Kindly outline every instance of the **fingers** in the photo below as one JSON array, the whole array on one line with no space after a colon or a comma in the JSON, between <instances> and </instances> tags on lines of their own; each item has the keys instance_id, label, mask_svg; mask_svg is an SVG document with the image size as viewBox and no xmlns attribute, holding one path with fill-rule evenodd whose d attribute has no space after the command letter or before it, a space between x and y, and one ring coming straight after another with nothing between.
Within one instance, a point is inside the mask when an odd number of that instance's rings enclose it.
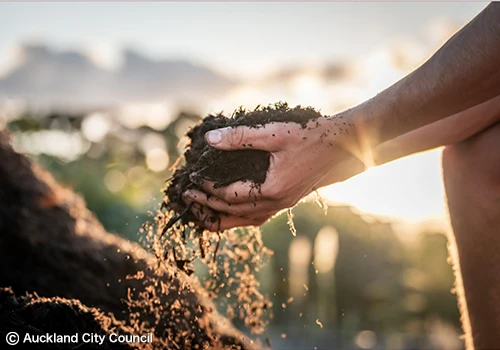
<instances>
[{"instance_id":1,"label":"fingers","mask_svg":"<svg viewBox=\"0 0 500 350\"><path fill-rule=\"evenodd\" d=\"M258 217L268 216L269 217L273 215L275 211L273 211L274 207L273 203L269 201L247 202L234 204L228 203L214 196L211 196L198 190L192 190L185 192L183 199L188 206L191 202L195 202L205 207L207 207L215 211L228 214L232 216L241 217L251 219Z\"/></svg>"},{"instance_id":2,"label":"fingers","mask_svg":"<svg viewBox=\"0 0 500 350\"><path fill-rule=\"evenodd\" d=\"M219 198L225 202L232 204L242 203L250 201L255 201L262 197L261 196L259 190L254 184L249 181L243 182L236 182L223 187L218 188L214 188L214 183L209 181L204 180L201 184L202 189L208 194L212 195Z\"/></svg>"},{"instance_id":3,"label":"fingers","mask_svg":"<svg viewBox=\"0 0 500 350\"><path fill-rule=\"evenodd\" d=\"M285 128L280 128L274 123L270 123L265 125L250 127L244 126L230 127L208 131L205 135L205 139L208 144L213 147L220 150L256 149L272 152L279 150L283 141L284 131Z\"/></svg>"},{"instance_id":4,"label":"fingers","mask_svg":"<svg viewBox=\"0 0 500 350\"><path fill-rule=\"evenodd\" d=\"M243 215L237 210L236 205L232 205L222 200L215 196L212 196L197 190L192 189L185 192L183 196L184 202L189 205L190 202L195 202L199 204L204 207L207 207L218 212L223 212L235 216L241 217Z\"/></svg>"},{"instance_id":5,"label":"fingers","mask_svg":"<svg viewBox=\"0 0 500 350\"><path fill-rule=\"evenodd\" d=\"M197 204L192 207L191 211L198 219L200 224L204 227L210 231L214 232L223 231L232 228L236 227L253 226L259 226L263 224L268 218L247 219L226 214L215 213L215 212L208 208Z\"/></svg>"}]
</instances>

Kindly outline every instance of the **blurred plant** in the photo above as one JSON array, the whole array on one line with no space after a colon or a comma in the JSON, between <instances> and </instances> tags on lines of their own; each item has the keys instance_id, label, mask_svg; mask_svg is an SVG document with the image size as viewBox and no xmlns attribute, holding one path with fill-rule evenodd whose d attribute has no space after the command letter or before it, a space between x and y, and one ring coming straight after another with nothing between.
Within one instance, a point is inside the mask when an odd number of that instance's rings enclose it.
<instances>
[{"instance_id":1,"label":"blurred plant","mask_svg":"<svg viewBox=\"0 0 500 350\"><path fill-rule=\"evenodd\" d=\"M268 265L257 271L258 281L248 281L260 284L262 292L273 296L274 316L270 326L288 327L312 334L316 340L329 336L358 347L380 345L381 340L373 335L385 335L385 346L403 348L420 342L418 337L424 337L429 324L437 325L451 335L450 329L460 330L459 315L455 298L452 293L453 277L451 268L447 263L446 236L438 232L422 232L410 243L402 242L394 232L390 223L372 217L368 219L346 206L330 207L326 216L323 209L313 204L302 204L293 210L297 237L291 236L286 216L282 215L264 225L262 230L264 245L275 251ZM186 141L183 137L188 129L201 119L198 115L183 112L170 119L170 123L160 130L145 126L131 129L120 122L120 115L112 111L104 113L94 111L89 114L47 114L25 113L7 123L17 148L26 151L38 162L52 172L58 181L72 187L85 198L89 208L94 212L108 231L115 232L133 240L138 240L141 225L155 213L161 200L165 180L170 177L170 168L182 152ZM219 309L230 312L238 296L227 289L224 279L239 280L235 274L217 276L208 289L229 293L226 301L219 305ZM330 240L322 240L322 249L314 249L318 233L327 227L337 233L330 257L323 256ZM198 268L196 274L209 276L209 272ZM334 257L337 244L339 253ZM301 337L298 331L294 339ZM235 247L233 254L239 254Z\"/></svg>"}]
</instances>

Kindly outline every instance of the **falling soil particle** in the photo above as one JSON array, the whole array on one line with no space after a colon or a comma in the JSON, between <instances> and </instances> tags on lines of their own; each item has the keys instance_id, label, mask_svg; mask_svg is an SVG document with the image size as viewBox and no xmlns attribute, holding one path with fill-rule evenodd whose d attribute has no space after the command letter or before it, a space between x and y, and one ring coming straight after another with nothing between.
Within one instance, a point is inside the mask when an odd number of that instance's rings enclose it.
<instances>
[{"instance_id":1,"label":"falling soil particle","mask_svg":"<svg viewBox=\"0 0 500 350\"><path fill-rule=\"evenodd\" d=\"M153 223L144 225L145 245L157 257L160 264L175 265L189 275L196 270L189 265L199 262L209 270L208 278L200 279L210 298L217 300L218 296L225 297L226 313L229 318L240 317L252 333L259 334L263 332L272 315L270 298L259 291L260 284L255 273L266 264L273 253L263 245L260 229L254 228L244 228L229 230L222 232L212 232L205 229L204 223L208 222L212 224L220 222L219 213L213 212L200 223L192 211L194 204L187 206L183 200L183 193L190 189L202 190L201 181L206 180L213 182L215 188L223 187L238 181L247 181L251 183L251 194L256 195L265 181L270 162L270 152L253 149L253 143L245 144L246 149L234 151L220 151L209 146L205 140L205 133L211 130L228 127L247 126L253 128L262 128L271 122L294 123L305 129L309 121L319 119L322 115L312 108L289 108L285 102L266 107L258 107L252 111L237 109L230 118L220 114L207 116L187 133L189 140L187 147L164 191L163 201ZM235 196L246 195L235 192Z\"/></svg>"},{"instance_id":2,"label":"falling soil particle","mask_svg":"<svg viewBox=\"0 0 500 350\"><path fill-rule=\"evenodd\" d=\"M32 329L34 335L43 332L83 332L104 334L112 328L135 335L153 334L153 349L183 349L230 348L255 349L259 347L219 315L207 292L197 281L181 272L172 261L167 267L162 257L149 254L138 245L107 232L86 207L83 199L70 190L59 185L48 173L32 163L27 157L13 150L7 133L0 131L0 222L0 287L10 287L0 291L0 338L4 339L9 331ZM260 256L262 245L255 235L249 234L242 242L256 250L256 256ZM38 348L50 349L62 347L38 344ZM237 285L241 278L232 278ZM242 250L238 255L249 254Z\"/></svg>"},{"instance_id":3,"label":"falling soil particle","mask_svg":"<svg viewBox=\"0 0 500 350\"><path fill-rule=\"evenodd\" d=\"M109 337L111 333L123 335L130 335L134 333L134 329L95 308L85 307L80 301L56 297L52 298L45 298L29 294L17 298L11 288L0 288L0 335L4 340L9 332L16 332L22 340L28 332L31 337L50 334L77 336L76 343L59 342L52 344L24 344L23 347L28 348L61 349L141 349L154 346L150 343L141 344L111 343ZM102 344L96 343L85 343L82 338L84 333L94 334L104 336Z\"/></svg>"}]
</instances>

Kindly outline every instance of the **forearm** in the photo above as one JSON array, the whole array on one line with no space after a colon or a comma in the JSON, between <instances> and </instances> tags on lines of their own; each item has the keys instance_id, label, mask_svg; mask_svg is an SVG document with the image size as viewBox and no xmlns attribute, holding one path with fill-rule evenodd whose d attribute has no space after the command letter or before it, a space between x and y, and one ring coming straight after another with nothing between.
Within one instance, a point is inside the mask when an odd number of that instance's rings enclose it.
<instances>
[{"instance_id":1,"label":"forearm","mask_svg":"<svg viewBox=\"0 0 500 350\"><path fill-rule=\"evenodd\" d=\"M467 139L487 128L500 120L500 96L498 96L477 106L472 107L466 110L424 126L418 129L388 141L376 148L374 154L374 164L379 165L413 154L439 147L454 144Z\"/></svg>"},{"instance_id":2,"label":"forearm","mask_svg":"<svg viewBox=\"0 0 500 350\"><path fill-rule=\"evenodd\" d=\"M487 8L456 34L424 64L412 73L370 100L346 113L354 122L358 136L371 147L486 101L500 94L500 4L490 4Z\"/></svg>"},{"instance_id":3,"label":"forearm","mask_svg":"<svg viewBox=\"0 0 500 350\"><path fill-rule=\"evenodd\" d=\"M385 142L373 149L371 153L373 165L381 165L399 158L438 147L457 143L467 139L494 124L500 121L500 95L490 100L449 117L427 125L411 132ZM355 157L351 157L333 168L323 179L317 187L326 186L338 182L343 181L366 170L366 166L362 161Z\"/></svg>"}]
</instances>

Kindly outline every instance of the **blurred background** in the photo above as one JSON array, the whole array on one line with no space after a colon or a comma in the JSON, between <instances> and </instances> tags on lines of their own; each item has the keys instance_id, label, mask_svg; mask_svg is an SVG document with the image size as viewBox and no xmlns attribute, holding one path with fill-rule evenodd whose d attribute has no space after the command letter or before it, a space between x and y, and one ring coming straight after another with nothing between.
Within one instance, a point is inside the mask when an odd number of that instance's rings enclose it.
<instances>
[{"instance_id":1,"label":"blurred background","mask_svg":"<svg viewBox=\"0 0 500 350\"><path fill-rule=\"evenodd\" d=\"M0 3L0 129L9 129L16 147L47 168L59 181L79 192L107 230L136 241L140 226L159 205L165 180L170 176L169 168L184 150L184 133L204 115L223 111L229 115L238 106L252 108L282 100L292 105L313 106L327 116L365 101L416 68L460 28L484 8L487 3L252 3ZM267 267L258 275L263 292L272 296L275 316L265 334L277 349L335 348L340 349L463 349L451 267L447 262L447 225L439 165L440 150L434 150L372 169L348 181L325 188L320 193L331 205L327 212L311 202L294 209L297 237L291 235L284 217L278 217L262 227L265 244L276 252Z\"/></svg>"}]
</instances>

